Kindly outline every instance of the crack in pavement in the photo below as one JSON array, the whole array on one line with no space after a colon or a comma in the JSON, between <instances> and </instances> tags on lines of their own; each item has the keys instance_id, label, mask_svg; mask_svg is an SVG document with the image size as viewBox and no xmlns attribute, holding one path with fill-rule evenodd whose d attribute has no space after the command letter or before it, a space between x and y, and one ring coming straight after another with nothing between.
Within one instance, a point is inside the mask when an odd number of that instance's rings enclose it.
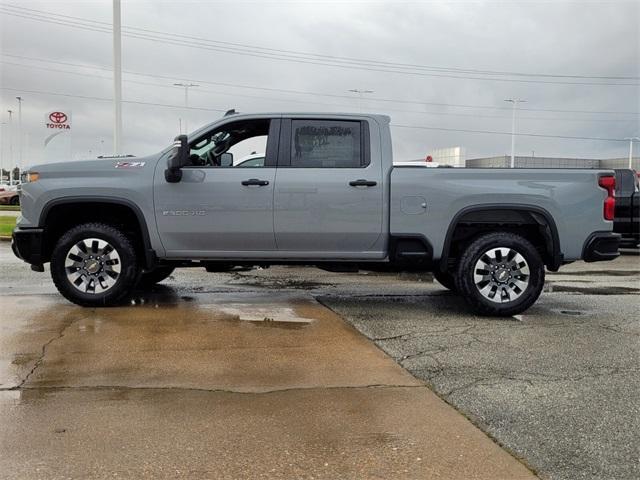
<instances>
[{"instance_id":1,"label":"crack in pavement","mask_svg":"<svg viewBox=\"0 0 640 480\"><path fill-rule=\"evenodd\" d=\"M155 387L137 386L115 385L75 386L20 386L0 388L0 391L55 391L74 390L81 391L104 390L126 390L130 391L143 390L174 391L189 391L215 393L227 393L249 395L258 395L274 393L316 390L364 389L414 388L429 388L426 384L418 385L396 384L367 384L363 385L336 385L304 387L292 387L268 390L253 391L218 388L211 389L194 387L159 386Z\"/></svg>"},{"instance_id":2,"label":"crack in pavement","mask_svg":"<svg viewBox=\"0 0 640 480\"><path fill-rule=\"evenodd\" d=\"M17 386L8 388L4 388L0 389L0 391L7 390L18 390L22 388L29 379L42 364L48 347L55 341L58 340L64 336L66 331L70 326L79 321L79 319L73 319L69 321L58 331L58 333L42 345L40 354L30 371L27 374L20 382Z\"/></svg>"}]
</instances>

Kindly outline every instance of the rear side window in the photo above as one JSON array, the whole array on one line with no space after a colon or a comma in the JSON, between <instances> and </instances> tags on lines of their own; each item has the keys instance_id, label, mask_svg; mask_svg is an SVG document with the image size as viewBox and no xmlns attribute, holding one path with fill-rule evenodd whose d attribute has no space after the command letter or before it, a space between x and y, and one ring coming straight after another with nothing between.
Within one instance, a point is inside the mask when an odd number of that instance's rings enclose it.
<instances>
[{"instance_id":1,"label":"rear side window","mask_svg":"<svg viewBox=\"0 0 640 480\"><path fill-rule=\"evenodd\" d=\"M292 120L291 125L291 140L290 163L291 167L322 168L359 168L365 166L362 146L361 123L357 121L302 120Z\"/></svg>"}]
</instances>

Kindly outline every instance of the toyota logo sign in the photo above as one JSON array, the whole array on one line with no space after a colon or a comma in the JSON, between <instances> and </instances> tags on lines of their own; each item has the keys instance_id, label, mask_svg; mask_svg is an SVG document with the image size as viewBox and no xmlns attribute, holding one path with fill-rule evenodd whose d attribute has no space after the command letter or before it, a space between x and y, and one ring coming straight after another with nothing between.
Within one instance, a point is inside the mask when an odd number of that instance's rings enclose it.
<instances>
[{"instance_id":1,"label":"toyota logo sign","mask_svg":"<svg viewBox=\"0 0 640 480\"><path fill-rule=\"evenodd\" d=\"M65 123L67 120L67 116L64 112L53 112L49 115L49 119L54 123L58 124Z\"/></svg>"},{"instance_id":2,"label":"toyota logo sign","mask_svg":"<svg viewBox=\"0 0 640 480\"><path fill-rule=\"evenodd\" d=\"M66 113L61 111L51 111L45 115L45 124L47 129L66 130L71 130L71 112Z\"/></svg>"}]
</instances>

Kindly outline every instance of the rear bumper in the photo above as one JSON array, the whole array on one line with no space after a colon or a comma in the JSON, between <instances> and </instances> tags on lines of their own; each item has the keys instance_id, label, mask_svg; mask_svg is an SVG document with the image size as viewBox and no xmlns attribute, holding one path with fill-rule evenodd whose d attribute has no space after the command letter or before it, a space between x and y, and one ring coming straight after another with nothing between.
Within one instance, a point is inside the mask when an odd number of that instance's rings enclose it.
<instances>
[{"instance_id":1,"label":"rear bumper","mask_svg":"<svg viewBox=\"0 0 640 480\"><path fill-rule=\"evenodd\" d=\"M44 263L43 240L44 230L40 228L36 228L22 229L17 227L13 230L12 237L12 248L13 252L17 257L30 264L35 265L41 265Z\"/></svg>"},{"instance_id":2,"label":"rear bumper","mask_svg":"<svg viewBox=\"0 0 640 480\"><path fill-rule=\"evenodd\" d=\"M594 232L586 241L583 249L582 258L585 262L607 261L617 258L620 254L618 249L619 249L621 237L619 234L611 232Z\"/></svg>"}]
</instances>

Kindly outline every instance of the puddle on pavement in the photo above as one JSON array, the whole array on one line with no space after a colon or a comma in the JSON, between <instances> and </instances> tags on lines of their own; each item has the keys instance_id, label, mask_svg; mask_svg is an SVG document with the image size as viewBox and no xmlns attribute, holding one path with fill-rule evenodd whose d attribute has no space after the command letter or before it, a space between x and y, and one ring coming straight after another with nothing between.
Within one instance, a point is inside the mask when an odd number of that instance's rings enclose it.
<instances>
[{"instance_id":1,"label":"puddle on pavement","mask_svg":"<svg viewBox=\"0 0 640 480\"><path fill-rule=\"evenodd\" d=\"M589 295L623 295L636 294L640 293L640 288L617 286L585 287L577 286L559 285L555 283L549 282L545 284L543 291L546 293L571 293Z\"/></svg>"},{"instance_id":2,"label":"puddle on pavement","mask_svg":"<svg viewBox=\"0 0 640 480\"><path fill-rule=\"evenodd\" d=\"M208 305L199 305L199 309L209 310L210 309L222 314L222 320L248 322L257 326L296 329L302 328L313 322L313 319L300 316L295 309L290 307L274 306L265 307L250 303L235 303L218 305L214 304Z\"/></svg>"}]
</instances>

